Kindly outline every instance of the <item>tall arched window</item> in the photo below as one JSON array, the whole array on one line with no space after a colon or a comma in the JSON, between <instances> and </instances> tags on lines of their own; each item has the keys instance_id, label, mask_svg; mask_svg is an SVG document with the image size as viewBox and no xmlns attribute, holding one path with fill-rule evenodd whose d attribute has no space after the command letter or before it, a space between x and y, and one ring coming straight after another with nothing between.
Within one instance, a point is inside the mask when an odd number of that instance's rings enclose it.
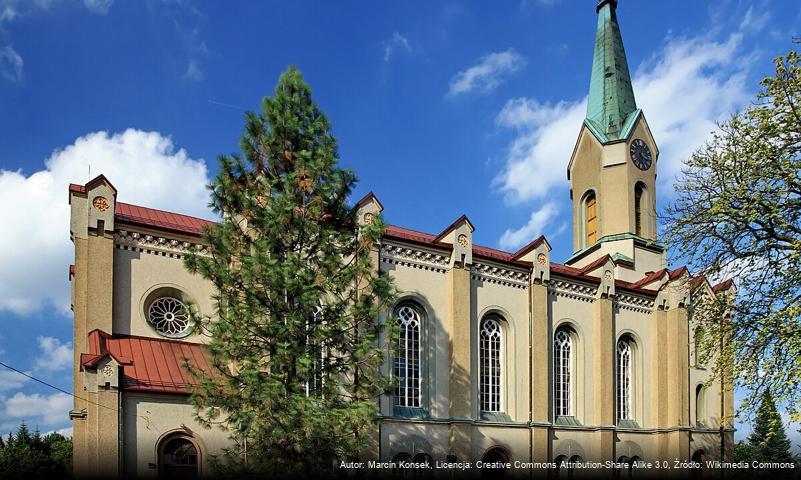
<instances>
[{"instance_id":1,"label":"tall arched window","mask_svg":"<svg viewBox=\"0 0 801 480\"><path fill-rule=\"evenodd\" d=\"M420 360L420 343L421 317L419 311L411 305L403 305L397 310L396 315L399 328L399 333L394 362L394 374L398 381L395 393L395 405L403 407L421 407Z\"/></svg>"},{"instance_id":2,"label":"tall arched window","mask_svg":"<svg viewBox=\"0 0 801 480\"><path fill-rule=\"evenodd\" d=\"M633 416L632 407L632 349L631 340L627 338L621 338L617 344L617 370L616 374L617 386L617 420L631 420Z\"/></svg>"},{"instance_id":3,"label":"tall arched window","mask_svg":"<svg viewBox=\"0 0 801 480\"><path fill-rule=\"evenodd\" d=\"M695 421L697 426L703 426L706 414L705 395L704 396L705 390L703 385L699 384L696 388L695 396L696 406L696 417Z\"/></svg>"},{"instance_id":4,"label":"tall arched window","mask_svg":"<svg viewBox=\"0 0 801 480\"><path fill-rule=\"evenodd\" d=\"M171 437L162 442L159 451L159 476L162 478L177 478L188 479L199 478L199 454L197 446L186 436L181 435Z\"/></svg>"},{"instance_id":5,"label":"tall arched window","mask_svg":"<svg viewBox=\"0 0 801 480\"><path fill-rule=\"evenodd\" d=\"M639 236L643 236L642 211L642 207L644 192L644 185L639 181L635 186L635 235Z\"/></svg>"},{"instance_id":6,"label":"tall arched window","mask_svg":"<svg viewBox=\"0 0 801 480\"><path fill-rule=\"evenodd\" d=\"M481 323L480 340L480 410L487 412L501 412L501 391L502 373L501 369L502 331L498 318L489 317Z\"/></svg>"},{"instance_id":7,"label":"tall arched window","mask_svg":"<svg viewBox=\"0 0 801 480\"><path fill-rule=\"evenodd\" d=\"M595 243L597 239L597 224L596 201L596 196L594 192L589 192L585 198L584 206L585 208L585 236L586 246L589 246Z\"/></svg>"},{"instance_id":8,"label":"tall arched window","mask_svg":"<svg viewBox=\"0 0 801 480\"><path fill-rule=\"evenodd\" d=\"M572 337L569 331L563 328L557 331L554 340L554 353L553 357L554 367L554 410L556 416L573 416L571 400L572 392Z\"/></svg>"}]
</instances>

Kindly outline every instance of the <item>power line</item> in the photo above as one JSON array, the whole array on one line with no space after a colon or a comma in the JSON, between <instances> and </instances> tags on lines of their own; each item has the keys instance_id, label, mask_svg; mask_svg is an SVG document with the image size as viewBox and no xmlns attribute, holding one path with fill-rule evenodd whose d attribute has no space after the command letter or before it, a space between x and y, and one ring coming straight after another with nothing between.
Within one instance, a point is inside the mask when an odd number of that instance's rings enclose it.
<instances>
[{"instance_id":1,"label":"power line","mask_svg":"<svg viewBox=\"0 0 801 480\"><path fill-rule=\"evenodd\" d=\"M1 361L0 360L0 365L10 370L46 386L77 399L99 407L105 408L120 414L120 409L98 403L88 399L79 396L31 375ZM151 426L151 421L149 417L130 413L122 412L123 415L127 415L136 418L142 418Z\"/></svg>"}]
</instances>

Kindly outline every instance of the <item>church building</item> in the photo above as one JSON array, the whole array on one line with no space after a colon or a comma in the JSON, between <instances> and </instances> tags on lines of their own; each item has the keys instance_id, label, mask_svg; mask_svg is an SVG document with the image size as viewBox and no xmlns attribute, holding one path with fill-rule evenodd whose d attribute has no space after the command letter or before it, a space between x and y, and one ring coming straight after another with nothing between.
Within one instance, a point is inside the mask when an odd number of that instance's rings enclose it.
<instances>
[{"instance_id":1,"label":"church building","mask_svg":"<svg viewBox=\"0 0 801 480\"><path fill-rule=\"evenodd\" d=\"M564 160L573 206L573 255L562 263L552 260L550 242L541 236L514 253L473 244L474 224L466 217L442 220L442 232L425 233L390 224L373 253L373 266L393 278L400 294L392 312L400 330L400 339L382 368L400 381L396 389L379 400L380 421L368 456L379 460L477 461L514 463L617 462L730 459L733 445L733 394L731 385L721 385L696 353L695 328L687 311L692 295L735 294L731 281L715 285L683 268L666 266L666 248L657 239L656 184L659 151L643 111L637 107L616 13L617 0L601 0L597 6L598 20L586 118L576 129L578 134L571 158ZM185 358L200 370L210 370L203 337L192 330L183 305L189 301L202 313L212 312L213 285L183 268L183 259L191 247L205 252L202 229L214 222L122 202L125 196L103 174L84 185L69 185L70 230L76 256L69 272L74 316L74 407L72 411L75 477L110 476L155 478L212 476L209 459L231 443L225 432L199 426L188 398L194 382L183 365ZM387 211L372 192L356 204L361 223ZM434 478L447 478L450 472L432 471Z\"/></svg>"}]
</instances>

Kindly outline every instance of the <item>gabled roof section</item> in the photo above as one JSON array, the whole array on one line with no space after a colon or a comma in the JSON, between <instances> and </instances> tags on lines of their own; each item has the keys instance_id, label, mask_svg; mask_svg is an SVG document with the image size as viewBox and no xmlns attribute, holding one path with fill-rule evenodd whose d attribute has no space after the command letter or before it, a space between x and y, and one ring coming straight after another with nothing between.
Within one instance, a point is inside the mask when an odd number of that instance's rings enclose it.
<instances>
[{"instance_id":1,"label":"gabled roof section","mask_svg":"<svg viewBox=\"0 0 801 480\"><path fill-rule=\"evenodd\" d=\"M540 236L511 255L512 259L517 260L524 256L544 243L549 252L553 249L548 242L544 235L540 235Z\"/></svg>"},{"instance_id":2,"label":"gabled roof section","mask_svg":"<svg viewBox=\"0 0 801 480\"><path fill-rule=\"evenodd\" d=\"M442 231L441 233L434 238L434 242L439 242L443 240L446 236L459 226L462 222L466 223L471 232L475 230L475 228L466 215L463 214L456 220Z\"/></svg>"},{"instance_id":3,"label":"gabled roof section","mask_svg":"<svg viewBox=\"0 0 801 480\"><path fill-rule=\"evenodd\" d=\"M89 335L90 353L81 354L82 365L92 367L105 357L110 356L123 366L123 389L130 391L143 391L159 393L189 394L197 382L185 367L186 363L209 375L213 375L209 352L203 345L189 342L127 335L112 335L99 330L93 330Z\"/></svg>"},{"instance_id":4,"label":"gabled roof section","mask_svg":"<svg viewBox=\"0 0 801 480\"><path fill-rule=\"evenodd\" d=\"M101 174L89 181L85 186L85 190L91 190L96 184L104 183L108 185L108 187L112 189L116 196L117 190L115 186L102 174Z\"/></svg>"},{"instance_id":5,"label":"gabled roof section","mask_svg":"<svg viewBox=\"0 0 801 480\"><path fill-rule=\"evenodd\" d=\"M719 293L720 291L727 290L733 286L734 285L733 281L730 279L715 285L715 286L711 287L714 293Z\"/></svg>"},{"instance_id":6,"label":"gabled roof section","mask_svg":"<svg viewBox=\"0 0 801 480\"><path fill-rule=\"evenodd\" d=\"M586 123L602 143L612 142L622 140L626 123L633 124L634 120L629 118L636 115L637 109L624 47L616 14L617 0L601 0L597 6L598 19L586 119Z\"/></svg>"},{"instance_id":7,"label":"gabled roof section","mask_svg":"<svg viewBox=\"0 0 801 480\"><path fill-rule=\"evenodd\" d=\"M373 201L378 205L379 209L383 211L384 207L372 190L356 203L356 209L371 201Z\"/></svg>"}]
</instances>

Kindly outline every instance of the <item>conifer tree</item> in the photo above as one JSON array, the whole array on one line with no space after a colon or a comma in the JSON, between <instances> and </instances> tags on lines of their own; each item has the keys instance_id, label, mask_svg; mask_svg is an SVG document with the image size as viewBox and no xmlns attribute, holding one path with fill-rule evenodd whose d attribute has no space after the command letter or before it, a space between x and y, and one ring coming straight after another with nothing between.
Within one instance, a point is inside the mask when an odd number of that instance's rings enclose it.
<instances>
[{"instance_id":1,"label":"conifer tree","mask_svg":"<svg viewBox=\"0 0 801 480\"><path fill-rule=\"evenodd\" d=\"M237 444L218 465L226 474L241 468L257 473L286 475L329 471L337 459L352 459L362 450L376 422L377 398L389 385L380 371L385 349L378 344L379 312L391 302L394 290L388 276L378 275L369 255L384 231L380 217L360 227L354 209L346 203L356 181L354 173L338 166L337 145L328 121L311 98L311 91L298 70L291 66L281 75L273 97L264 98L260 113L246 113L240 154L221 156L219 172L210 186L212 207L224 220L206 231L209 255L194 252L186 257L186 267L208 279L216 288L214 313L205 317L190 309L196 327L208 334L214 376L200 377L201 385L193 396L198 418L208 426L217 426L228 431Z\"/></svg>"},{"instance_id":2,"label":"conifer tree","mask_svg":"<svg viewBox=\"0 0 801 480\"><path fill-rule=\"evenodd\" d=\"M757 411L752 433L749 437L749 444L755 448L760 460L770 462L789 462L793 460L790 451L791 444L784 427L781 416L778 411L773 397L769 391L765 390L761 397L761 401Z\"/></svg>"}]
</instances>

